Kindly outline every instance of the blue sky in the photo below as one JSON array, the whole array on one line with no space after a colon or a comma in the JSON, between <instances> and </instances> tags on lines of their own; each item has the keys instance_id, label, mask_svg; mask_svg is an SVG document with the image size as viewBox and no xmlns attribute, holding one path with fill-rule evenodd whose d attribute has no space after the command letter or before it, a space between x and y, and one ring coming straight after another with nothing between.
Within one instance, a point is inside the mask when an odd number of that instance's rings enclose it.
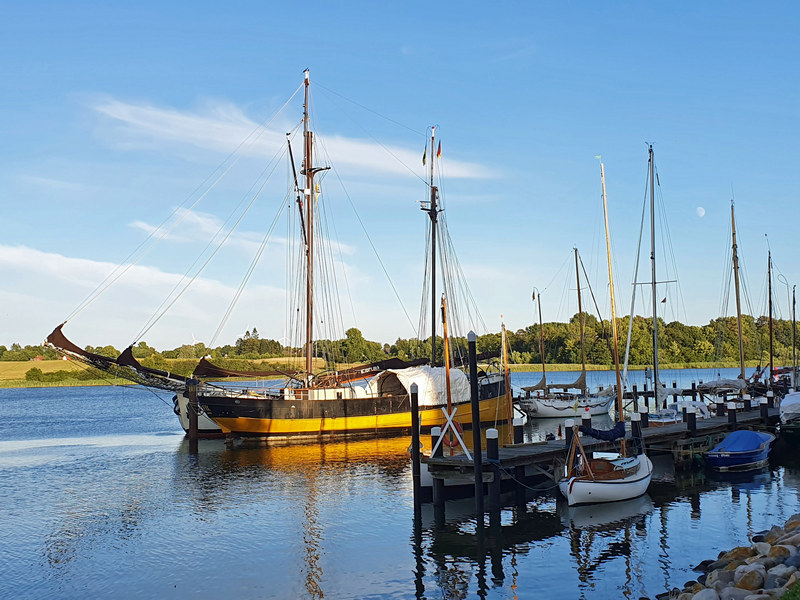
<instances>
[{"instance_id":1,"label":"blue sky","mask_svg":"<svg viewBox=\"0 0 800 600\"><path fill-rule=\"evenodd\" d=\"M71 313L87 294L207 177L254 124L268 119L301 84L303 68L310 67L316 131L344 156L331 157L354 205L415 324L421 288L425 217L417 205L426 196L420 159L428 126L435 125L443 145L444 203L459 259L487 327L519 329L535 321L530 289L542 289L544 320L564 320L575 312L565 268L573 245L580 249L602 311L608 312L598 154L605 164L620 314L627 314L647 167L647 143L653 143L673 256L659 250L663 262L676 265L659 276L681 282L659 293L675 298L664 305L663 318L703 325L723 312L730 199L735 196L738 232L753 312L763 314L767 237L780 280L775 291L780 316L788 316L786 290L800 279L796 256L800 9L791 2L626 3L620 2L305 3L307 18L278 2L144 3L37 2L6 7L0 29L0 202L0 343L36 344ZM130 344L184 269L202 233L215 229L251 182L242 178L220 186L216 203L191 214L181 225L182 239L166 240L98 301L71 319L65 331L78 345ZM336 228L350 291L342 327L358 326L367 338L387 343L415 334L358 224L346 223L344 208ZM206 271L189 294L143 338L159 349L197 340L210 341L249 261L242 251L261 235L255 222L244 228L220 265ZM258 273L216 343L229 343L254 325L263 337L284 338L283 281L269 267ZM275 124L276 132L300 118L299 96ZM270 153L267 143L243 159L256 173Z\"/></svg>"}]
</instances>

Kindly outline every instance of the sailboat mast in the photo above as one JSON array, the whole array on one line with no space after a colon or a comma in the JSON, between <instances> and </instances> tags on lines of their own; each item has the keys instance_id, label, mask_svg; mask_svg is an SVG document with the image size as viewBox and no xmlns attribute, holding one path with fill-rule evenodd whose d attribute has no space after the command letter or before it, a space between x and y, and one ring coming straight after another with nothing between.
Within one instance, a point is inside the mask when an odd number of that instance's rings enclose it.
<instances>
[{"instance_id":1,"label":"sailboat mast","mask_svg":"<svg viewBox=\"0 0 800 600\"><path fill-rule=\"evenodd\" d=\"M438 210L437 203L438 189L434 184L434 168L435 156L434 152L435 144L435 126L431 127L430 178L430 205L427 211L431 221L431 281L432 315L431 319L432 323L431 336L431 366L435 366L436 360L436 266L437 230Z\"/></svg>"},{"instance_id":2,"label":"sailboat mast","mask_svg":"<svg viewBox=\"0 0 800 600\"><path fill-rule=\"evenodd\" d=\"M611 311L611 318L613 345L613 355L615 367L616 377L617 406L618 420L623 420L623 394L620 369L618 345L618 337L614 293L614 289L609 227L606 190L604 172L604 166L601 161L601 172L602 194L605 226L609 280Z\"/></svg>"},{"instance_id":3,"label":"sailboat mast","mask_svg":"<svg viewBox=\"0 0 800 600\"><path fill-rule=\"evenodd\" d=\"M744 381L746 380L744 355L743 338L741 310L739 269L738 254L738 248L736 238L735 220L734 211L734 205L732 200L731 205L732 241L732 251L733 271L735 286L736 307L740 364L740 378Z\"/></svg>"},{"instance_id":4,"label":"sailboat mast","mask_svg":"<svg viewBox=\"0 0 800 600\"><path fill-rule=\"evenodd\" d=\"M652 303L653 325L653 374L654 400L657 406L659 396L660 388L658 360L658 312L657 314L658 301L656 291L656 262L655 239L655 198L654 163L653 148L650 144L649 152L650 205L651 229L651 283Z\"/></svg>"},{"instance_id":5,"label":"sailboat mast","mask_svg":"<svg viewBox=\"0 0 800 600\"><path fill-rule=\"evenodd\" d=\"M773 312L772 289L772 276L771 251L768 251L768 291L769 321L768 319L769 327L769 387L771 390L773 383L774 368L773 361Z\"/></svg>"},{"instance_id":6,"label":"sailboat mast","mask_svg":"<svg viewBox=\"0 0 800 600\"><path fill-rule=\"evenodd\" d=\"M576 274L577 286L578 309L579 313L580 340L581 356L582 373L585 373L586 369L585 343L584 320L582 308L581 286L578 262L578 253L577 248L574 248ZM586 392L585 386L582 391Z\"/></svg>"},{"instance_id":7,"label":"sailboat mast","mask_svg":"<svg viewBox=\"0 0 800 600\"><path fill-rule=\"evenodd\" d=\"M309 85L310 81L309 70L305 70L304 103L303 123L304 127L304 172L306 180L306 184L304 192L306 204L306 236L307 248L306 253L307 257L306 282L306 346L305 351L307 382L310 383L312 374L313 344L313 281L314 239L313 235L314 219L314 172L312 160L313 134L309 128Z\"/></svg>"},{"instance_id":8,"label":"sailboat mast","mask_svg":"<svg viewBox=\"0 0 800 600\"><path fill-rule=\"evenodd\" d=\"M546 381L546 369L545 352L544 345L543 328L541 306L541 293L539 293L538 298L538 306L539 326L540 324L539 333L539 341L540 351L542 366L542 371L543 381L547 382ZM533 298L536 301L536 292L534 289Z\"/></svg>"},{"instance_id":9,"label":"sailboat mast","mask_svg":"<svg viewBox=\"0 0 800 600\"><path fill-rule=\"evenodd\" d=\"M796 298L795 296L796 286L793 286L792 291L792 343L793 347L792 360L792 372L791 383L794 391L797 391L797 369L796 346Z\"/></svg>"}]
</instances>

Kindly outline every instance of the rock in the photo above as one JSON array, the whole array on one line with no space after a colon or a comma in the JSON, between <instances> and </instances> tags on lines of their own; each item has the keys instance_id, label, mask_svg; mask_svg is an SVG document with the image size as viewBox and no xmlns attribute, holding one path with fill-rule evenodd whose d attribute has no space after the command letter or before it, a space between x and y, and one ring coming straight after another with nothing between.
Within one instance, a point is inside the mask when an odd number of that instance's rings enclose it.
<instances>
[{"instance_id":1,"label":"rock","mask_svg":"<svg viewBox=\"0 0 800 600\"><path fill-rule=\"evenodd\" d=\"M800 545L800 533L796 532L792 532L779 538L772 543L778 545L791 545L796 546Z\"/></svg>"},{"instance_id":2,"label":"rock","mask_svg":"<svg viewBox=\"0 0 800 600\"><path fill-rule=\"evenodd\" d=\"M749 594L742 600L771 600L771 596L767 594L757 593L759 594Z\"/></svg>"},{"instance_id":3,"label":"rock","mask_svg":"<svg viewBox=\"0 0 800 600\"><path fill-rule=\"evenodd\" d=\"M690 592L683 592L678 595L676 600L692 600L693 596L694 595Z\"/></svg>"},{"instance_id":4,"label":"rock","mask_svg":"<svg viewBox=\"0 0 800 600\"><path fill-rule=\"evenodd\" d=\"M772 568L767 571L768 575L774 575L780 577L789 578L789 576L797 571L797 568L793 566L788 566L784 564L779 564Z\"/></svg>"},{"instance_id":5,"label":"rock","mask_svg":"<svg viewBox=\"0 0 800 600\"><path fill-rule=\"evenodd\" d=\"M793 566L799 568L800 568L800 554L794 554L786 559L783 564L787 565L788 566Z\"/></svg>"},{"instance_id":6,"label":"rock","mask_svg":"<svg viewBox=\"0 0 800 600\"><path fill-rule=\"evenodd\" d=\"M733 584L734 580L734 571L719 569L711 572L707 575L705 585L708 587L714 587L717 582L723 583L723 588Z\"/></svg>"},{"instance_id":7,"label":"rock","mask_svg":"<svg viewBox=\"0 0 800 600\"><path fill-rule=\"evenodd\" d=\"M732 561L728 559L719 559L711 563L707 567L707 572L727 567Z\"/></svg>"},{"instance_id":8,"label":"rock","mask_svg":"<svg viewBox=\"0 0 800 600\"><path fill-rule=\"evenodd\" d=\"M757 542L752 545L754 549L758 555L768 555L773 547L769 543L765 542Z\"/></svg>"},{"instance_id":9,"label":"rock","mask_svg":"<svg viewBox=\"0 0 800 600\"><path fill-rule=\"evenodd\" d=\"M777 558L781 560L784 560L790 556L791 556L791 553L786 545L776 545L772 546L768 553L768 556Z\"/></svg>"},{"instance_id":10,"label":"rock","mask_svg":"<svg viewBox=\"0 0 800 600\"><path fill-rule=\"evenodd\" d=\"M757 590L763 586L765 578L759 570L752 570L744 573L738 580L734 586L746 590Z\"/></svg>"},{"instance_id":11,"label":"rock","mask_svg":"<svg viewBox=\"0 0 800 600\"><path fill-rule=\"evenodd\" d=\"M752 591L733 587L729 587L724 590L720 593L720 600L744 600L747 596L752 595Z\"/></svg>"},{"instance_id":12,"label":"rock","mask_svg":"<svg viewBox=\"0 0 800 600\"><path fill-rule=\"evenodd\" d=\"M790 555L793 556L797 554L798 550L797 546L786 544L780 544L782 545L777 545L777 547L786 548L789 552Z\"/></svg>"},{"instance_id":13,"label":"rock","mask_svg":"<svg viewBox=\"0 0 800 600\"><path fill-rule=\"evenodd\" d=\"M783 577L775 575L770 575L768 574L764 583L762 587L767 590L784 587L788 580L788 577Z\"/></svg>"},{"instance_id":14,"label":"rock","mask_svg":"<svg viewBox=\"0 0 800 600\"><path fill-rule=\"evenodd\" d=\"M693 568L694 572L695 571L707 573L710 569L707 567L714 562L713 560L709 559L703 561L694 567Z\"/></svg>"},{"instance_id":15,"label":"rock","mask_svg":"<svg viewBox=\"0 0 800 600\"><path fill-rule=\"evenodd\" d=\"M720 595L713 589L707 588L698 592L692 596L692 600L720 600Z\"/></svg>"},{"instance_id":16,"label":"rock","mask_svg":"<svg viewBox=\"0 0 800 600\"><path fill-rule=\"evenodd\" d=\"M729 563L729 564L725 566L725 570L729 570L734 571L739 568L739 567L748 564L743 560L734 560Z\"/></svg>"},{"instance_id":17,"label":"rock","mask_svg":"<svg viewBox=\"0 0 800 600\"><path fill-rule=\"evenodd\" d=\"M796 529L800 526L800 513L792 516L788 518L783 528L787 531L791 530Z\"/></svg>"},{"instance_id":18,"label":"rock","mask_svg":"<svg viewBox=\"0 0 800 600\"><path fill-rule=\"evenodd\" d=\"M777 526L774 526L764 534L765 539L763 540L771 544L781 537L785 535L786 531L782 528Z\"/></svg>"},{"instance_id":19,"label":"rock","mask_svg":"<svg viewBox=\"0 0 800 600\"><path fill-rule=\"evenodd\" d=\"M762 556L762 557L757 557L753 564L761 564L768 570L774 567L779 564L782 564L782 561L775 557Z\"/></svg>"},{"instance_id":20,"label":"rock","mask_svg":"<svg viewBox=\"0 0 800 600\"><path fill-rule=\"evenodd\" d=\"M754 555L754 551L752 547L741 546L733 549L726 553L725 552L724 558L732 560L741 560Z\"/></svg>"}]
</instances>

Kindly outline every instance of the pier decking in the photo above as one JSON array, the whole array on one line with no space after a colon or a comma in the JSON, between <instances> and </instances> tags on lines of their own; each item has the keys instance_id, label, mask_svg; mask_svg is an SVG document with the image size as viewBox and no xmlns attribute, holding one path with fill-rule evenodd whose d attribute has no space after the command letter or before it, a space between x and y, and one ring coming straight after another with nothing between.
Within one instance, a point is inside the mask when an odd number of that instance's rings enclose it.
<instances>
[{"instance_id":1,"label":"pier decking","mask_svg":"<svg viewBox=\"0 0 800 600\"><path fill-rule=\"evenodd\" d=\"M736 425L731 424L728 416L716 416L705 419L697 419L694 434L690 432L686 422L642 428L642 442L648 454L671 453L676 465L690 463L694 456L711 449L728 433L734 429L765 427L774 427L779 418L779 408L767 408L766 422L760 410L739 411L736 415ZM560 469L554 468L566 460L566 443L564 439L500 446L498 461L490 461L484 451L482 464L483 482L489 483L494 481L494 473L499 472L503 478L512 478L507 470L522 468L536 472L553 480L559 478ZM435 481L459 480L474 477L474 462L463 455L432 457L426 460L428 471ZM615 450L619 444L600 441L584 435L582 445L587 452L601 452ZM626 438L629 447L635 442L629 429ZM498 464L503 468L497 469Z\"/></svg>"}]
</instances>

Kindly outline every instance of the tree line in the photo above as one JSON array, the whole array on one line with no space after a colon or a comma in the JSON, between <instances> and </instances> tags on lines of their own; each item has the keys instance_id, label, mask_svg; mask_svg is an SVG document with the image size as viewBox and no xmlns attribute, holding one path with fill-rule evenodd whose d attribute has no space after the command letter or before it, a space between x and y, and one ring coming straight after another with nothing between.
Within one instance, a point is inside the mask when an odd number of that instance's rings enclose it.
<instances>
[{"instance_id":1,"label":"tree line","mask_svg":"<svg viewBox=\"0 0 800 600\"><path fill-rule=\"evenodd\" d=\"M720 317L702 326L686 325L676 321L666 323L659 318L659 361L672 364L692 364L737 365L739 361L738 327L736 317ZM209 348L202 342L159 351L142 341L131 349L135 358L151 368L174 367L175 359L182 359L188 368L203 356L225 368L244 370L253 368L250 361L301 356L301 348L284 346L276 340L261 338L255 326L236 340L235 344ZM508 331L509 361L516 364L541 364L540 335L544 348L544 362L550 364L579 364L581 360L580 316L576 314L567 322L552 322L532 325L516 331ZM390 344L366 340L358 328L350 328L340 340L316 340L314 350L315 356L325 360L330 369L341 363L370 363L394 357L407 360L431 357L431 340L399 339ZM609 323L584 312L584 345L587 365L613 366ZM769 358L769 318L744 315L742 319L742 335L745 358L748 363L768 364ZM634 316L631 332L629 365L644 366L652 363L652 319ZM793 351L793 325L791 321L773 319L773 356L776 364L791 364ZM60 358L54 349L43 346L21 346L15 343L8 347L0 344L0 361L18 361ZM498 332L477 336L477 353L500 355L502 335ZM622 361L627 341L630 317L618 318L620 357ZM449 340L458 364L458 356L466 357L466 339L457 338ZM112 346L87 346L85 350L115 358L120 352ZM443 361L443 344L441 338L436 339L436 363Z\"/></svg>"}]
</instances>

